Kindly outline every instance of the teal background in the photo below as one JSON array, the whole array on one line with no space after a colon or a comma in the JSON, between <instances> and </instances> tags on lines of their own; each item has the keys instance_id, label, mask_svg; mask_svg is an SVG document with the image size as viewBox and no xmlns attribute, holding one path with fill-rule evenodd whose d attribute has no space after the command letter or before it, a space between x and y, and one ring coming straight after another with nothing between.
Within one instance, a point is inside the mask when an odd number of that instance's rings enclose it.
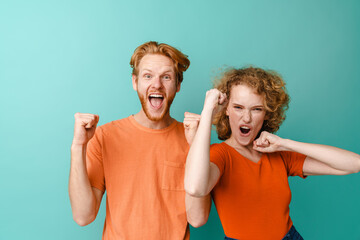
<instances>
[{"instance_id":1,"label":"teal background","mask_svg":"<svg viewBox=\"0 0 360 240\"><path fill-rule=\"evenodd\" d=\"M184 76L182 87L172 106L172 115L181 122L185 111L200 113L205 93L211 86L210 80L225 66L239 67L250 64L279 71L287 82L287 87L292 99L286 120L279 132L280 136L301 141L328 144L360 153L359 101L360 83L360 2L355 0L255 1L226 0L222 1L93 1L50 1L8 1L0 0L0 185L1 189L0 220L0 239L101 239L106 207L103 203L96 221L85 227L78 227L72 218L67 189L70 161L70 147L73 132L74 112L89 112L100 114L100 125L139 112L140 106L136 93L132 89L129 61L133 51L138 45L150 40L168 43L182 50L191 59L191 66ZM305 239L360 239L360 190L359 185L360 173L347 176L322 176L310 177L305 180L296 177L290 179L293 196L290 208L293 222ZM208 223L199 229L191 229L191 239L223 239L223 232L214 207ZM213 134L213 142L218 141Z\"/></svg>"}]
</instances>

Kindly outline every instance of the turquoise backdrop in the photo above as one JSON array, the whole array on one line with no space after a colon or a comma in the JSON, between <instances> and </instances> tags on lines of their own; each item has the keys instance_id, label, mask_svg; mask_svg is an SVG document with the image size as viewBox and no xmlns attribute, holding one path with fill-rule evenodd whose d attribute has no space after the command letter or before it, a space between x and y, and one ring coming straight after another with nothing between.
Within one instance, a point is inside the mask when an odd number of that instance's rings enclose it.
<instances>
[{"instance_id":1,"label":"turquoise backdrop","mask_svg":"<svg viewBox=\"0 0 360 240\"><path fill-rule=\"evenodd\" d=\"M286 120L278 134L283 137L301 141L328 144L360 153L360 108L360 2L356 0L250 1L235 0L213 1L172 1L168 0L138 1L51 0L13 1L0 0L0 185L1 189L0 208L0 239L37 239L100 239L105 215L105 207L103 203L96 221L85 227L78 227L72 218L67 189L70 161L70 150L75 112L87 112L100 114L100 125L139 112L140 106L136 93L132 89L129 61L133 51L139 45L150 40L168 43L178 48L188 55L191 61L191 66L184 76L182 87L172 106L172 115L181 122L185 111L200 113L205 93L211 86L211 80L223 67L230 66L238 67L251 64L280 72L287 82L287 87L292 99ZM360 173L347 176L322 176L310 177L305 180L298 178L290 178L293 196L290 208L294 223L305 239L360 239ZM208 223L199 229L191 228L191 239L223 239L223 231L214 207ZM218 141L214 133L212 141Z\"/></svg>"}]
</instances>

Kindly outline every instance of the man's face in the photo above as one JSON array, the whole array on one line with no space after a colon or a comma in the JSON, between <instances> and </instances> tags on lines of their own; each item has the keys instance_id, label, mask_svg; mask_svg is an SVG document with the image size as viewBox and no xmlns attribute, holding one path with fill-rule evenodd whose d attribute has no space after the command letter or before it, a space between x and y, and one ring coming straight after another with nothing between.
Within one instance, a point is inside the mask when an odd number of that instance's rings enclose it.
<instances>
[{"instance_id":1,"label":"man's face","mask_svg":"<svg viewBox=\"0 0 360 240\"><path fill-rule=\"evenodd\" d=\"M143 109L148 119L155 121L163 120L164 116L169 115L170 106L176 94L180 89L180 84L177 84L175 77L174 65L171 59L165 56L156 54L146 54L141 60L139 66L138 76L132 75L133 87L137 92Z\"/></svg>"}]
</instances>

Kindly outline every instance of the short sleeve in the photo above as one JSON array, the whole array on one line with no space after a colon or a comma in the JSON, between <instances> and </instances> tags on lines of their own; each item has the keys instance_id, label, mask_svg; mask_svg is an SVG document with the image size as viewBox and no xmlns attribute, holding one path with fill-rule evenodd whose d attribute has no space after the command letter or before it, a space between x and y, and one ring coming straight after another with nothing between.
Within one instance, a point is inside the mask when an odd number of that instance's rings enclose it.
<instances>
[{"instance_id":1,"label":"short sleeve","mask_svg":"<svg viewBox=\"0 0 360 240\"><path fill-rule=\"evenodd\" d=\"M304 176L303 169L303 165L306 157L307 156L296 152L284 151L285 152L280 152L280 155L284 162L286 167L288 176L299 176L302 178L306 178L306 176Z\"/></svg>"},{"instance_id":2,"label":"short sleeve","mask_svg":"<svg viewBox=\"0 0 360 240\"><path fill-rule=\"evenodd\" d=\"M96 188L102 191L103 192L105 192L105 183L103 163L102 150L102 141L103 135L101 127L98 127L95 132L95 134L92 139L88 142L86 155L87 155L86 159L87 171L89 179L91 186Z\"/></svg>"},{"instance_id":3,"label":"short sleeve","mask_svg":"<svg viewBox=\"0 0 360 240\"><path fill-rule=\"evenodd\" d=\"M220 172L220 176L222 176L225 168L225 158L226 154L221 146L221 144L212 144L210 148L210 162L216 164L219 169Z\"/></svg>"}]
</instances>

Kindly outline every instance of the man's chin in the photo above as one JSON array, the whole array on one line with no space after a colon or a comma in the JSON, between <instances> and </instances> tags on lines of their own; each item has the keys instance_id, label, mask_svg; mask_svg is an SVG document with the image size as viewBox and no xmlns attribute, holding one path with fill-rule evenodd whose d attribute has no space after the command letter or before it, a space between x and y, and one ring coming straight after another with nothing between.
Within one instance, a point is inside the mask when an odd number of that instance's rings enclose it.
<instances>
[{"instance_id":1,"label":"man's chin","mask_svg":"<svg viewBox=\"0 0 360 240\"><path fill-rule=\"evenodd\" d=\"M150 104L146 99L139 95L140 100L142 107L143 110L147 118L152 121L157 122L164 120L167 116L168 117L171 104L172 104L173 98L168 99L165 103L164 101L163 104L160 109L153 109L150 105L149 107Z\"/></svg>"},{"instance_id":2,"label":"man's chin","mask_svg":"<svg viewBox=\"0 0 360 240\"><path fill-rule=\"evenodd\" d=\"M156 114L152 114L146 109L144 109L145 114L149 120L156 122L163 120L166 115L167 111L164 110L162 113Z\"/></svg>"},{"instance_id":3,"label":"man's chin","mask_svg":"<svg viewBox=\"0 0 360 240\"><path fill-rule=\"evenodd\" d=\"M162 120L164 117L163 116L159 117L149 116L147 118L152 121L154 122L158 122Z\"/></svg>"}]
</instances>

